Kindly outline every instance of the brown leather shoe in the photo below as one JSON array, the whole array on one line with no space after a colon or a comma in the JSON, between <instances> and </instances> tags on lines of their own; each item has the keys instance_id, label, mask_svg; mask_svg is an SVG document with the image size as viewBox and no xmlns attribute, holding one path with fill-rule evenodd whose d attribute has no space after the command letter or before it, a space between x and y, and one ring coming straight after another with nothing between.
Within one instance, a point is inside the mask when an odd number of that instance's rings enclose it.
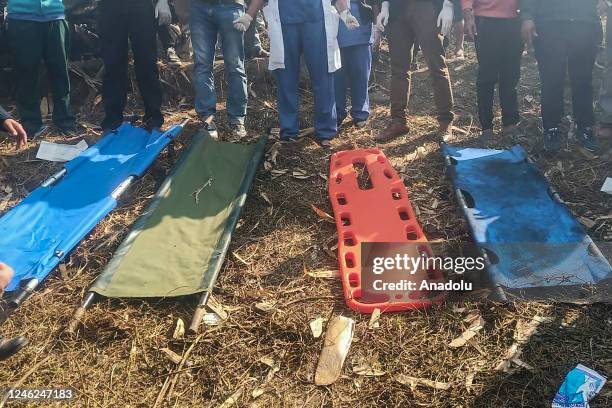
<instances>
[{"instance_id":1,"label":"brown leather shoe","mask_svg":"<svg viewBox=\"0 0 612 408\"><path fill-rule=\"evenodd\" d=\"M436 134L444 143L448 143L452 141L453 141L454 137L453 132L453 128L452 123L440 123L438 130Z\"/></svg>"},{"instance_id":2,"label":"brown leather shoe","mask_svg":"<svg viewBox=\"0 0 612 408\"><path fill-rule=\"evenodd\" d=\"M393 120L385 129L377 134L374 138L376 142L383 143L388 142L396 138L409 132L409 128L406 123L401 121Z\"/></svg>"}]
</instances>

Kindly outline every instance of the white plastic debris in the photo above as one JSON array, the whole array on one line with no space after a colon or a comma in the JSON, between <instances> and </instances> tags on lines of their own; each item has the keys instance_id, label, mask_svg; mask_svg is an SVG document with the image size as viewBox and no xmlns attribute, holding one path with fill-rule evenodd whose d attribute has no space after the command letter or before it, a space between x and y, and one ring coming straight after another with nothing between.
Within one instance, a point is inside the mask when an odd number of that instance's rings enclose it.
<instances>
[{"instance_id":1,"label":"white plastic debris","mask_svg":"<svg viewBox=\"0 0 612 408\"><path fill-rule=\"evenodd\" d=\"M43 141L40 144L36 157L38 159L56 162L66 162L71 160L78 156L88 148L88 144L83 140L75 145L60 144Z\"/></svg>"}]
</instances>

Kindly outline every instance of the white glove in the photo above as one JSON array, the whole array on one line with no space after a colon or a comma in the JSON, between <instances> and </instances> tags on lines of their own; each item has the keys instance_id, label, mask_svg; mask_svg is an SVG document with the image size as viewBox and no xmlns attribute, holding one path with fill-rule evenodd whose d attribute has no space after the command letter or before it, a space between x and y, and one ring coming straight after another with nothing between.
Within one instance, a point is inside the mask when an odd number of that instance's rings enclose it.
<instances>
[{"instance_id":1,"label":"white glove","mask_svg":"<svg viewBox=\"0 0 612 408\"><path fill-rule=\"evenodd\" d=\"M172 17L169 5L167 0L158 0L155 7L155 17L158 21L159 26L162 26L171 24Z\"/></svg>"},{"instance_id":2,"label":"white glove","mask_svg":"<svg viewBox=\"0 0 612 408\"><path fill-rule=\"evenodd\" d=\"M441 11L438 17L437 21L437 25L440 30L441 34L445 37L450 34L453 22L454 14L454 8L453 4L451 0L445 0Z\"/></svg>"},{"instance_id":3,"label":"white glove","mask_svg":"<svg viewBox=\"0 0 612 408\"><path fill-rule=\"evenodd\" d=\"M379 31L383 32L385 28L388 23L389 17L389 1L383 1L382 5L381 6L381 10L377 17L377 21L376 25Z\"/></svg>"},{"instance_id":4,"label":"white glove","mask_svg":"<svg viewBox=\"0 0 612 408\"><path fill-rule=\"evenodd\" d=\"M245 13L232 22L235 29L242 32L246 32L248 29L253 19L248 13Z\"/></svg>"},{"instance_id":5,"label":"white glove","mask_svg":"<svg viewBox=\"0 0 612 408\"><path fill-rule=\"evenodd\" d=\"M351 31L357 29L360 25L356 17L353 16L349 9L344 9L340 14L340 18L344 23L348 30Z\"/></svg>"}]
</instances>

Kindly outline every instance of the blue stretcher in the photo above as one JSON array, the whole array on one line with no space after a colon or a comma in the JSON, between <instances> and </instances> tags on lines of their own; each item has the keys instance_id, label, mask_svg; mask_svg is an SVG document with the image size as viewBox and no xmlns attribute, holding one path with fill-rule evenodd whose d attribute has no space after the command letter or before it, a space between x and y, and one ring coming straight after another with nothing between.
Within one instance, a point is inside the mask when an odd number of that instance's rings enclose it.
<instances>
[{"instance_id":1,"label":"blue stretcher","mask_svg":"<svg viewBox=\"0 0 612 408\"><path fill-rule=\"evenodd\" d=\"M174 126L164 133L157 131L150 132L126 123L74 159L67 163L61 171L52 176L0 219L0 260L14 268L15 275L7 288L6 292L21 291L13 296L12 302L15 307L24 300L47 276L92 230L99 222L117 206L117 199L133 180L141 176L170 142L182 132L183 124Z\"/></svg>"},{"instance_id":2,"label":"blue stretcher","mask_svg":"<svg viewBox=\"0 0 612 408\"><path fill-rule=\"evenodd\" d=\"M612 268L599 249L552 189L544 176L528 158L527 154L521 146L515 146L508 150L495 150L442 146L448 172L477 246L488 259L487 271L498 298L505 300L510 294L523 298L534 298L577 303L611 302Z\"/></svg>"}]
</instances>

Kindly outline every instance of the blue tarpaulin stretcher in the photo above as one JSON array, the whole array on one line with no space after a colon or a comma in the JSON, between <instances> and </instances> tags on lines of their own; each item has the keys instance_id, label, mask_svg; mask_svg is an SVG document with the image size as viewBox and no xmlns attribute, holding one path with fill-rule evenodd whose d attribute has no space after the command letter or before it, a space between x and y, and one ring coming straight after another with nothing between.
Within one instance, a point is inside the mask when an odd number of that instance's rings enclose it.
<instances>
[{"instance_id":1,"label":"blue tarpaulin stretcher","mask_svg":"<svg viewBox=\"0 0 612 408\"><path fill-rule=\"evenodd\" d=\"M164 133L155 130L150 133L125 122L115 133L110 133L79 156L67 163L62 170L47 180L20 203L0 219L0 260L14 268L15 275L6 290L18 292L12 299L15 305L21 302L92 230L99 222L117 206L117 199L133 180L141 176L170 142L182 131L183 125L175 125Z\"/></svg>"},{"instance_id":2,"label":"blue tarpaulin stretcher","mask_svg":"<svg viewBox=\"0 0 612 408\"><path fill-rule=\"evenodd\" d=\"M611 302L612 268L602 253L550 186L545 177L529 159L524 149L518 145L508 150L495 150L442 146L448 172L477 246L488 259L488 274L498 296L505 300L511 295L523 298L534 298L576 303Z\"/></svg>"}]
</instances>

